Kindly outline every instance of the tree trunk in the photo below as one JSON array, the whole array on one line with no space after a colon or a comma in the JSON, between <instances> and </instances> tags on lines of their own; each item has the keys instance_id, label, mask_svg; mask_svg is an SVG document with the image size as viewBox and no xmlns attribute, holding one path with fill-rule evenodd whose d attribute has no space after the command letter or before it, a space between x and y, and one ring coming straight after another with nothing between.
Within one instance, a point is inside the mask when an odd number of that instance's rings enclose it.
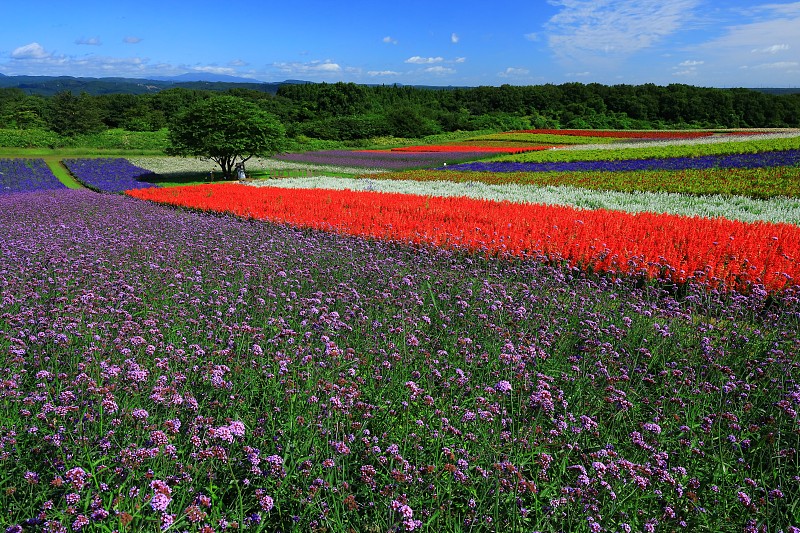
<instances>
[{"instance_id":1,"label":"tree trunk","mask_svg":"<svg viewBox=\"0 0 800 533\"><path fill-rule=\"evenodd\" d=\"M220 157L212 158L221 168L223 177L223 180L229 180L233 178L233 170L235 159L235 157L225 156Z\"/></svg>"}]
</instances>

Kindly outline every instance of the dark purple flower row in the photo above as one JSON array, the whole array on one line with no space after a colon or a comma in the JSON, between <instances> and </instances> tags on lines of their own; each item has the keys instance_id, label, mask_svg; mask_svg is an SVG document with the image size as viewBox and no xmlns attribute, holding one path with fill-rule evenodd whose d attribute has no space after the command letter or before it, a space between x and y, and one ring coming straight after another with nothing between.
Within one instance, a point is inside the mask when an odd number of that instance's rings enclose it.
<instances>
[{"instance_id":1,"label":"dark purple flower row","mask_svg":"<svg viewBox=\"0 0 800 533\"><path fill-rule=\"evenodd\" d=\"M124 158L82 158L80 159L65 159L63 163L78 181L88 188L102 192L122 192L126 190L156 187L157 185L144 181L156 176L153 172L134 165Z\"/></svg>"},{"instance_id":2,"label":"dark purple flower row","mask_svg":"<svg viewBox=\"0 0 800 533\"><path fill-rule=\"evenodd\" d=\"M18 159L0 159L0 194L49 190L64 189L67 187L57 179L43 159Z\"/></svg>"},{"instance_id":3,"label":"dark purple flower row","mask_svg":"<svg viewBox=\"0 0 800 533\"><path fill-rule=\"evenodd\" d=\"M757 168L783 166L795 166L800 164L800 150L785 150L781 151L738 154L666 158L561 162L473 162L444 167L438 170L449 170L495 172L538 172L623 171L705 169L722 168Z\"/></svg>"},{"instance_id":4,"label":"dark purple flower row","mask_svg":"<svg viewBox=\"0 0 800 533\"><path fill-rule=\"evenodd\" d=\"M370 151L327 150L321 151L282 154L275 157L280 160L309 163L366 168L399 169L426 168L473 160L488 157L485 152L436 153L428 152L404 152Z\"/></svg>"}]
</instances>

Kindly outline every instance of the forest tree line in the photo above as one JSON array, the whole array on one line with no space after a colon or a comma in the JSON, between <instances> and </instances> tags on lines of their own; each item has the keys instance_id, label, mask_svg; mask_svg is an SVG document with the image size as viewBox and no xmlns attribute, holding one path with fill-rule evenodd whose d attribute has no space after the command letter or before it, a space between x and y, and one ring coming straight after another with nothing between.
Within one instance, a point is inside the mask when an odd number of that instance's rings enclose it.
<instances>
[{"instance_id":1,"label":"forest tree line","mask_svg":"<svg viewBox=\"0 0 800 533\"><path fill-rule=\"evenodd\" d=\"M612 85L572 83L539 85L462 88L423 88L407 86L372 86L350 83L284 84L275 94L246 88L231 88L223 92L254 103L277 117L284 125L289 136L336 140L349 140L383 136L415 138L449 131L500 130L541 128L632 129L738 128L800 127L800 94L770 94L749 89L703 88L680 84ZM48 130L66 136L95 133L117 128L133 131L156 131L168 127L176 117L197 102L220 92L175 88L149 94L75 94L65 90L52 96L30 95L17 88L2 88L0 92L0 128Z\"/></svg>"}]
</instances>

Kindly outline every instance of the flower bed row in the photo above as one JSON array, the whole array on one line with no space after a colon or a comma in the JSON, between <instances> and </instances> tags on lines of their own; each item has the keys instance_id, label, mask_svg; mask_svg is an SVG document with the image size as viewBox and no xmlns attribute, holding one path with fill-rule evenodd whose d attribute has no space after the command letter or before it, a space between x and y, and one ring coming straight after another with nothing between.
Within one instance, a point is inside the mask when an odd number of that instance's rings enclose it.
<instances>
[{"instance_id":1,"label":"flower bed row","mask_svg":"<svg viewBox=\"0 0 800 533\"><path fill-rule=\"evenodd\" d=\"M553 148L553 145L531 146L489 146L467 145L418 145L414 146L398 147L390 149L393 152L451 152L506 153L511 154L529 151L542 150Z\"/></svg>"},{"instance_id":2,"label":"flower bed row","mask_svg":"<svg viewBox=\"0 0 800 533\"><path fill-rule=\"evenodd\" d=\"M431 167L439 166L478 159L487 156L486 152L482 151L447 153L433 153L389 151L372 151L324 150L311 152L282 154L275 156L278 160L320 164L325 165L334 165L372 169L401 169Z\"/></svg>"},{"instance_id":3,"label":"flower bed row","mask_svg":"<svg viewBox=\"0 0 800 533\"><path fill-rule=\"evenodd\" d=\"M584 209L608 209L633 213L640 212L667 213L690 217L719 218L749 222L761 221L779 223L789 223L800 227L800 198L789 198L782 195L764 199L716 194L696 195L658 191L648 192L634 188L629 191L600 190L566 185L525 185L513 183L495 184L467 180L473 173L463 173L467 181L381 179L373 175L356 178L318 176L310 177L286 177L256 180L248 185L257 186L302 189L326 189L399 193L427 196L458 196L497 201L568 206ZM443 174L433 171L407 171L412 174Z\"/></svg>"},{"instance_id":4,"label":"flower bed row","mask_svg":"<svg viewBox=\"0 0 800 533\"><path fill-rule=\"evenodd\" d=\"M460 183L475 182L498 185L506 184L548 186L569 186L595 190L607 190L633 193L638 191L682 193L696 195L735 195L756 198L770 198L780 196L796 198L800 197L800 166L782 166L781 167L688 169L684 170L645 170L621 172L484 172L453 169L443 170L425 169L362 175L372 179L405 181L409 180L429 182L448 181Z\"/></svg>"},{"instance_id":5,"label":"flower bed row","mask_svg":"<svg viewBox=\"0 0 800 533\"><path fill-rule=\"evenodd\" d=\"M517 130L506 132L510 134L522 133L542 135L562 135L588 137L597 137L655 139L691 139L711 136L716 133L712 131L687 131L683 130L679 131L672 130L668 131L660 130L593 130L571 129L531 129L527 130Z\"/></svg>"},{"instance_id":6,"label":"flower bed row","mask_svg":"<svg viewBox=\"0 0 800 533\"><path fill-rule=\"evenodd\" d=\"M564 135L540 133L506 132L492 134L484 135L477 138L485 142L508 143L513 143L520 145L524 143L531 144L566 145L599 144L612 144L620 140L612 137L600 136L593 137L570 135Z\"/></svg>"},{"instance_id":7,"label":"flower bed row","mask_svg":"<svg viewBox=\"0 0 800 533\"><path fill-rule=\"evenodd\" d=\"M268 188L255 189L237 184L214 185L133 191L127 193L137 198L208 211L227 212L242 216L369 237L483 251L493 254L520 256L543 256L591 269L654 277L668 271L676 283L699 277L712 285L723 284L729 287L740 287L759 282L771 290L782 289L800 277L800 228L788 224L744 223L720 219L703 219L645 213L633 214L604 210L582 211L567 207L518 204L462 198L448 198L365 192Z\"/></svg>"},{"instance_id":8,"label":"flower bed row","mask_svg":"<svg viewBox=\"0 0 800 533\"><path fill-rule=\"evenodd\" d=\"M698 141L688 140L640 145L631 145L619 146L610 144L587 147L573 146L559 149L493 157L492 161L533 162L560 162L606 160L642 159L750 154L762 152L770 152L800 149L800 133L796 133L768 136L764 138L750 138L746 140L708 139L702 139Z\"/></svg>"},{"instance_id":9,"label":"flower bed row","mask_svg":"<svg viewBox=\"0 0 800 533\"><path fill-rule=\"evenodd\" d=\"M65 159L63 163L77 180L85 186L96 191L103 192L119 193L128 190L156 187L157 185L144 181L156 177L153 172L134 165L124 158L82 158L78 159Z\"/></svg>"},{"instance_id":10,"label":"flower bed row","mask_svg":"<svg viewBox=\"0 0 800 533\"><path fill-rule=\"evenodd\" d=\"M59 181L43 159L32 159L16 158L12 159L0 158L0 194L8 194L22 192L65 189L65 185Z\"/></svg>"},{"instance_id":11,"label":"flower bed row","mask_svg":"<svg viewBox=\"0 0 800 533\"><path fill-rule=\"evenodd\" d=\"M659 158L545 162L481 161L452 165L446 170L491 172L624 172L648 170L673 170L735 168L753 168L795 166L800 165L800 149L778 151L686 157L673 157Z\"/></svg>"}]
</instances>

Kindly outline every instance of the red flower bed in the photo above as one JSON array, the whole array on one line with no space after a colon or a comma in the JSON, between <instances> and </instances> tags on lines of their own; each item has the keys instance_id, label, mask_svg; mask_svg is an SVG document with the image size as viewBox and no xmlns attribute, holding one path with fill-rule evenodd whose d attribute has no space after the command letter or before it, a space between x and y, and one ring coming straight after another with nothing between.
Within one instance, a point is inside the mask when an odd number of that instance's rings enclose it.
<instances>
[{"instance_id":1,"label":"red flower bed","mask_svg":"<svg viewBox=\"0 0 800 533\"><path fill-rule=\"evenodd\" d=\"M750 282L761 282L770 290L782 289L791 280L799 279L800 227L787 224L755 223L648 213L633 214L606 210L579 210L567 207L498 202L458 197L429 197L388 193L298 189L258 188L226 183L161 189L147 189L127 191L133 197L208 211L227 212L241 216L362 236L442 246L464 247L472 250L520 256L541 255L597 270L636 274L665 275L678 282L685 281L699 272L712 287L722 282L729 287L741 287Z\"/></svg>"}]
</instances>

